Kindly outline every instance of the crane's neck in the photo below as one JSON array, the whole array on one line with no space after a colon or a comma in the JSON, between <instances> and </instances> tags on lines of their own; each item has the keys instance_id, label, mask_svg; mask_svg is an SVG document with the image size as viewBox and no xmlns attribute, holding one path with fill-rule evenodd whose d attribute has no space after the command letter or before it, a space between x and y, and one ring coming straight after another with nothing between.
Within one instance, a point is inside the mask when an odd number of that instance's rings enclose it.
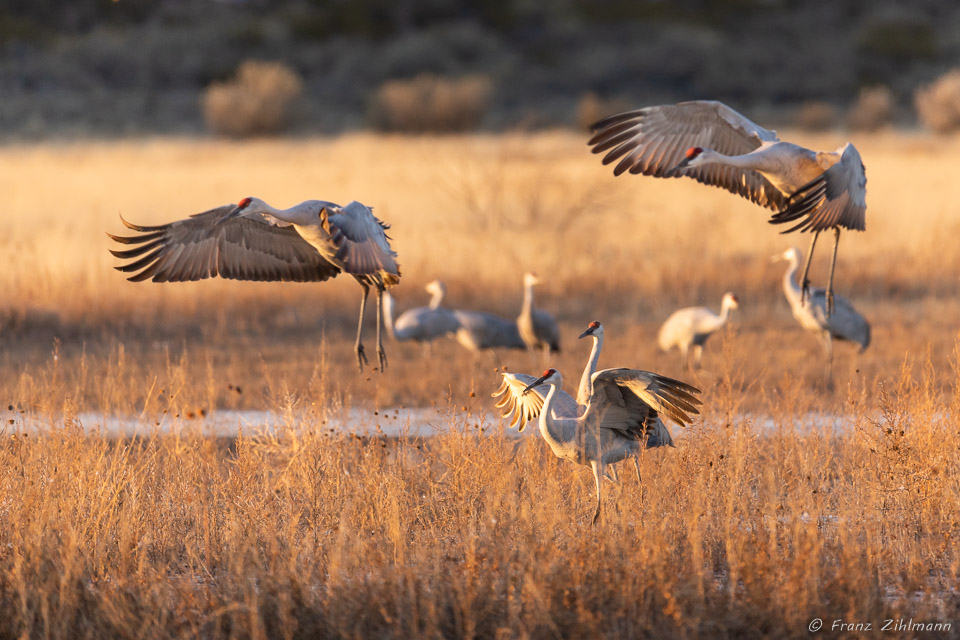
<instances>
[{"instance_id":1,"label":"crane's neck","mask_svg":"<svg viewBox=\"0 0 960 640\"><path fill-rule=\"evenodd\" d=\"M324 204L317 201L307 201L286 209L278 209L262 201L259 202L251 205L244 211L244 215L250 216L260 214L267 214L281 221L301 226L305 226L317 222L317 215Z\"/></svg>"},{"instance_id":2,"label":"crane's neck","mask_svg":"<svg viewBox=\"0 0 960 640\"><path fill-rule=\"evenodd\" d=\"M720 164L745 169L760 170L766 167L764 155L753 152L741 155L726 155L710 149L704 149L696 159L696 162L691 162L691 166L699 166L707 164Z\"/></svg>"},{"instance_id":3,"label":"crane's neck","mask_svg":"<svg viewBox=\"0 0 960 640\"><path fill-rule=\"evenodd\" d=\"M732 310L732 305L726 298L722 304L721 312L718 319L718 326L721 327L725 325L728 321L730 317Z\"/></svg>"},{"instance_id":4,"label":"crane's neck","mask_svg":"<svg viewBox=\"0 0 960 640\"><path fill-rule=\"evenodd\" d=\"M577 399L577 403L581 405L586 405L593 392L592 375L596 370L600 353L603 343L603 336L602 333L598 336L593 334L593 346L586 366L582 374L578 390Z\"/></svg>"},{"instance_id":5,"label":"crane's neck","mask_svg":"<svg viewBox=\"0 0 960 640\"><path fill-rule=\"evenodd\" d=\"M384 291L383 296L384 315L385 313L384 323L388 333L392 339L396 339L394 327L394 300L388 291Z\"/></svg>"},{"instance_id":6,"label":"crane's neck","mask_svg":"<svg viewBox=\"0 0 960 640\"><path fill-rule=\"evenodd\" d=\"M792 257L788 259L789 261L789 266L783 277L783 289L786 297L792 308L797 308L802 307L801 298L802 297L801 286L796 282L794 277L799 266L799 262L796 257Z\"/></svg>"},{"instance_id":7,"label":"crane's neck","mask_svg":"<svg viewBox=\"0 0 960 640\"><path fill-rule=\"evenodd\" d=\"M561 456L572 439L565 436L562 420L553 418L552 403L559 387L558 382L548 382L549 389L539 416L539 428L541 435L556 455Z\"/></svg>"},{"instance_id":8,"label":"crane's neck","mask_svg":"<svg viewBox=\"0 0 960 640\"><path fill-rule=\"evenodd\" d=\"M522 315L532 314L533 304L533 289L534 285L531 283L525 283L524 296L522 310Z\"/></svg>"},{"instance_id":9,"label":"crane's neck","mask_svg":"<svg viewBox=\"0 0 960 640\"><path fill-rule=\"evenodd\" d=\"M442 288L437 288L433 290L433 294L431 299L429 303L429 308L432 310L439 308L442 302L445 293Z\"/></svg>"}]
</instances>

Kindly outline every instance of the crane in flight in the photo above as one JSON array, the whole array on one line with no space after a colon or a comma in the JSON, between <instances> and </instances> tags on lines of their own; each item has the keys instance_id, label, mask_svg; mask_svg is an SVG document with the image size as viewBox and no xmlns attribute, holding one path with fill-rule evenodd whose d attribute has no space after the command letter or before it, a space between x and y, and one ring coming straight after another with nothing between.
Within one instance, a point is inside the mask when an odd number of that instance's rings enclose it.
<instances>
[{"instance_id":1,"label":"crane in flight","mask_svg":"<svg viewBox=\"0 0 960 640\"><path fill-rule=\"evenodd\" d=\"M813 233L801 283L801 295L805 299L809 291L808 271L817 239L822 231L833 229L835 238L826 297L828 316L834 309L833 283L840 229L865 230L866 184L865 169L858 151L850 142L833 152L812 150L779 139L776 132L761 127L725 104L715 101L689 101L673 105L652 106L611 116L593 125L594 134L588 142L594 154L605 153L603 164L617 162L613 173L618 176L625 172L665 178L687 176L707 185L718 186L775 211L769 221L773 224L793 224L783 233L809 231Z\"/></svg>"},{"instance_id":2,"label":"crane in flight","mask_svg":"<svg viewBox=\"0 0 960 640\"><path fill-rule=\"evenodd\" d=\"M732 310L739 308L739 302L735 293L727 292L722 298L721 313L717 314L707 307L691 307L680 309L671 314L661 327L658 334L658 345L664 351L668 351L675 346L680 350L684 370L689 370L689 347L694 346L695 369L700 369L703 346L710 336L724 327L728 321Z\"/></svg>"},{"instance_id":3,"label":"crane in flight","mask_svg":"<svg viewBox=\"0 0 960 640\"><path fill-rule=\"evenodd\" d=\"M308 200L287 209L277 209L257 198L245 197L237 205L229 204L170 223L156 226L135 225L120 217L125 226L137 234L132 236L107 235L120 245L133 245L128 249L110 249L115 258L131 261L114 268L131 275L129 281L178 282L200 280L213 277L252 281L323 282L344 272L354 277L363 289L355 348L356 357L360 371L367 360L362 342L363 317L370 287L377 289L377 349L380 371L385 369L387 362L381 338L384 290L399 283L400 269L386 233L389 226L374 216L370 208L355 201L343 207L328 201Z\"/></svg>"},{"instance_id":4,"label":"crane in flight","mask_svg":"<svg viewBox=\"0 0 960 640\"><path fill-rule=\"evenodd\" d=\"M827 316L825 291L821 288L814 288L806 300L802 299L801 289L794 279L801 257L800 251L795 247L791 247L782 253L772 257L772 261L788 261L788 267L783 277L783 290L794 317L803 328L819 337L825 352L825 377L828 386L832 386L832 360L833 354L832 343L833 339L859 344L861 353L869 346L871 339L871 330L869 322L855 309L850 301L841 296L836 296L836 308L833 314Z\"/></svg>"}]
</instances>

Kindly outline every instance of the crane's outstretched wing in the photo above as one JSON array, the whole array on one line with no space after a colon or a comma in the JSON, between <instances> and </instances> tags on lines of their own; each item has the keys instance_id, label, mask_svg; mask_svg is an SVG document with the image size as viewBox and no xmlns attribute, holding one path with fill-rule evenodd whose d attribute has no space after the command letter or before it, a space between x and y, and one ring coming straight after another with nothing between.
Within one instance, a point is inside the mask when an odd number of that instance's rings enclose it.
<instances>
[{"instance_id":1,"label":"crane's outstretched wing","mask_svg":"<svg viewBox=\"0 0 960 640\"><path fill-rule=\"evenodd\" d=\"M496 405L502 412L502 418L511 418L510 427L518 427L518 431L522 432L528 423L537 420L542 409L548 389L542 386L533 389L524 396L523 390L537 379L533 375L504 373L502 383L499 389L491 395L495 398L500 398ZM577 403L571 396L562 390L558 390L553 401L552 411L555 418L576 418L578 414Z\"/></svg>"},{"instance_id":2,"label":"crane's outstretched wing","mask_svg":"<svg viewBox=\"0 0 960 640\"><path fill-rule=\"evenodd\" d=\"M840 160L818 177L800 188L788 200L784 209L771 217L770 224L780 224L793 222L799 219L799 223L783 232L788 233L799 230L817 232L838 226L861 231L865 229L866 185L865 169L860 155L852 144L848 143L839 150Z\"/></svg>"},{"instance_id":3,"label":"crane's outstretched wing","mask_svg":"<svg viewBox=\"0 0 960 640\"><path fill-rule=\"evenodd\" d=\"M703 403L693 395L699 394L700 390L683 382L645 371L621 368L601 370L592 375L594 390L587 412L599 419L599 427L612 429L627 437L642 438L654 432L661 413L684 427L691 422L691 415L699 414L698 407Z\"/></svg>"},{"instance_id":4,"label":"crane's outstretched wing","mask_svg":"<svg viewBox=\"0 0 960 640\"><path fill-rule=\"evenodd\" d=\"M356 276L380 275L385 286L392 286L399 283L400 271L396 260L397 254L390 248L389 239L385 232L390 226L374 216L370 208L355 201L341 208L331 208L327 210L327 223L332 240L338 249L335 257L343 263L346 272Z\"/></svg>"},{"instance_id":5,"label":"crane's outstretched wing","mask_svg":"<svg viewBox=\"0 0 960 640\"><path fill-rule=\"evenodd\" d=\"M660 177L674 177L689 176L704 184L721 187L764 207L779 211L785 204L785 196L758 172L713 163L676 172L674 168L684 159L686 151L692 147L711 149L725 155L741 155L754 151L764 142L778 142L777 132L763 128L724 104L716 101L690 101L677 104L648 107L612 116L593 124L594 135L588 142L594 153L608 152L603 159L603 165L619 160L613 174L619 175L625 172Z\"/></svg>"},{"instance_id":6,"label":"crane's outstretched wing","mask_svg":"<svg viewBox=\"0 0 960 640\"><path fill-rule=\"evenodd\" d=\"M264 217L258 218L238 217L219 223L236 205L227 205L172 223L156 226L139 226L121 219L126 227L139 233L133 236L106 235L122 245L135 245L130 249L109 251L117 258L132 261L114 268L132 274L128 279L135 282L151 279L155 282L194 281L218 276L229 279L259 281L292 281L301 282L324 281L340 273L340 268L325 259L291 227L278 225Z\"/></svg>"}]
</instances>

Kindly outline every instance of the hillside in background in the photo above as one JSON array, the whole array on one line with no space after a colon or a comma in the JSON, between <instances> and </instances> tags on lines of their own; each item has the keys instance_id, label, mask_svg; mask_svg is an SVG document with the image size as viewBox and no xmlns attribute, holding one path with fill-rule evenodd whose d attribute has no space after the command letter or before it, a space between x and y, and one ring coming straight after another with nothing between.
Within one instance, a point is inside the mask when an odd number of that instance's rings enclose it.
<instances>
[{"instance_id":1,"label":"hillside in background","mask_svg":"<svg viewBox=\"0 0 960 640\"><path fill-rule=\"evenodd\" d=\"M823 102L845 109L864 87L882 84L891 88L900 124L912 124L912 93L960 62L960 3L938 1L846 0L791 2L784 0L562 0L546 3L518 0L469 3L452 0L219 1L183 0L84 0L68 3L51 0L8 0L0 13L0 132L4 138L161 133L191 134L205 131L201 102L204 90L213 82L230 77L244 59L282 61L303 78L303 94L294 128L301 132L334 132L371 126L371 99L386 82L427 73L453 78L479 73L490 82L489 104L480 126L495 130L521 125L532 127L574 124L584 96L593 92L605 104L635 105L704 97L722 99L774 124L783 124L804 103Z\"/></svg>"}]
</instances>

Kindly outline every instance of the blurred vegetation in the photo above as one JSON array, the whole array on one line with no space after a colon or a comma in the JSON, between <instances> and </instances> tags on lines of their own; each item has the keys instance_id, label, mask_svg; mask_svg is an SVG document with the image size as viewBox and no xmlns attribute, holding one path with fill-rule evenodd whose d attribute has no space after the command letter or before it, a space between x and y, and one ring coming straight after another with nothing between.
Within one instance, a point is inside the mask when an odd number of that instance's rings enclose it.
<instances>
[{"instance_id":1,"label":"blurred vegetation","mask_svg":"<svg viewBox=\"0 0 960 640\"><path fill-rule=\"evenodd\" d=\"M296 101L302 91L302 82L298 74L283 64L253 61L247 61L241 65L235 78L229 81L212 83L204 95L204 112L207 123L211 130L219 134L236 137L242 137L278 133L290 125Z\"/></svg>"},{"instance_id":2,"label":"blurred vegetation","mask_svg":"<svg viewBox=\"0 0 960 640\"><path fill-rule=\"evenodd\" d=\"M928 87L924 87L918 90L915 96L915 105L920 118L924 125L935 132L944 133L960 130L960 67L943 75Z\"/></svg>"},{"instance_id":3,"label":"blurred vegetation","mask_svg":"<svg viewBox=\"0 0 960 640\"><path fill-rule=\"evenodd\" d=\"M447 79L427 74L423 74L411 80L395 80L386 82L376 94L370 109L370 123L374 128L386 131L415 132L458 132L474 130L480 125L487 111L491 89L490 79L484 75L476 74L457 79Z\"/></svg>"},{"instance_id":4,"label":"blurred vegetation","mask_svg":"<svg viewBox=\"0 0 960 640\"><path fill-rule=\"evenodd\" d=\"M425 73L450 81L477 74L490 79L481 126L499 130L523 123L529 126L582 125L590 109L600 104L636 104L713 97L764 115L772 125L790 124L803 103L830 103L838 115L829 126L843 124L842 112L859 99L861 88L882 85L891 89L890 120L912 124L910 95L955 65L960 56L960 4L921 0L905 5L897 0L790 3L785 0L561 0L549 3L515 0L468 3L457 0L79 0L68 3L51 0L7 0L0 9L0 84L6 95L0 107L0 136L30 138L61 135L119 135L142 132L199 133L206 130L201 96L212 83L232 78L245 59L273 60L287 65L302 77L304 117L296 125L297 131L328 132L383 124L370 110L389 83L410 81Z\"/></svg>"}]
</instances>

